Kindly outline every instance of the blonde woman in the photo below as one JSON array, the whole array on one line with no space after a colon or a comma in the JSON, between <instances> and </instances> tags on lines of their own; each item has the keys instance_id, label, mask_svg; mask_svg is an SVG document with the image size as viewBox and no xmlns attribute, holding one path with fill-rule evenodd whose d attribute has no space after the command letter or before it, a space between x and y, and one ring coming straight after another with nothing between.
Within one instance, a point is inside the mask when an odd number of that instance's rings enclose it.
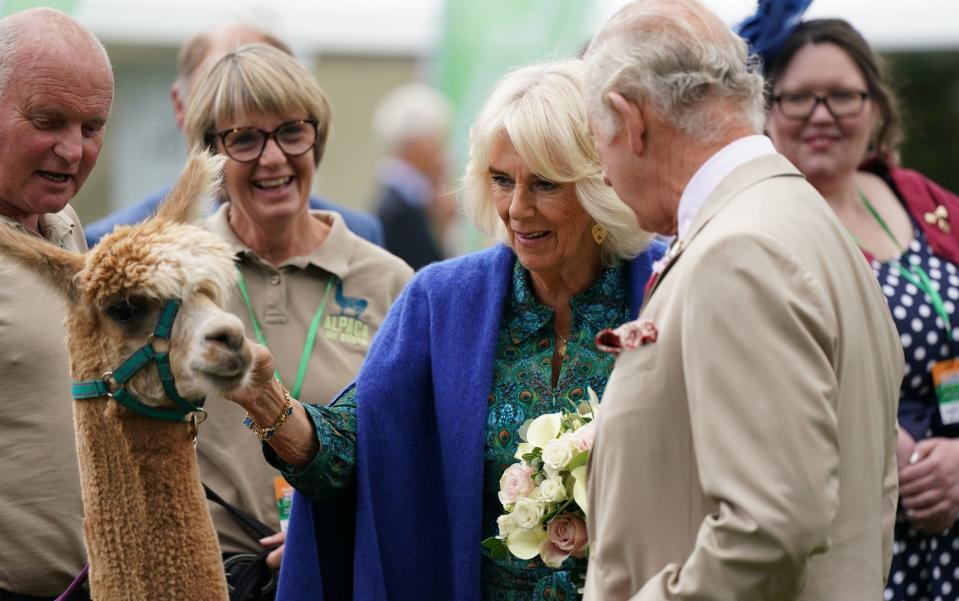
<instances>
[{"instance_id":1,"label":"blonde woman","mask_svg":"<svg viewBox=\"0 0 959 601\"><path fill-rule=\"evenodd\" d=\"M575 557L556 570L537 561L493 560L481 549L480 540L496 533L499 481L520 443L518 429L528 418L576 405L589 387L601 394L612 368L612 358L597 351L593 341L598 331L635 318L652 264L663 248L637 227L632 213L604 183L596 152L589 138L580 87L583 74L579 60L525 67L506 75L496 86L471 131L470 159L465 178L465 205L475 222L502 241L495 248L426 267L416 276L391 311L354 386L330 407L309 407L313 429L279 430L268 455L303 496L296 500L278 598L294 600L321 590L326 599L362 599L527 600L557 594L578 598L567 576ZM347 524L343 540L334 535L342 525L342 490L355 480L357 520ZM276 402L280 391L276 387L235 400L247 405Z\"/></svg>"}]
</instances>

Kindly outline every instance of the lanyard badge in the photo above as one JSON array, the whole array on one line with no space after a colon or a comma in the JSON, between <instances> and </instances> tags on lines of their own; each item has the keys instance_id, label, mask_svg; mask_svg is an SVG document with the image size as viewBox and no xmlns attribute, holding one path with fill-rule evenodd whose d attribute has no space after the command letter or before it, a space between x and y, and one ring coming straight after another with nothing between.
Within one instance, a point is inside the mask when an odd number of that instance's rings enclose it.
<instances>
[{"instance_id":1,"label":"lanyard badge","mask_svg":"<svg viewBox=\"0 0 959 601\"><path fill-rule=\"evenodd\" d=\"M274 493L278 514L281 531L286 532L287 530L290 517L293 493L293 489L281 475L274 478Z\"/></svg>"},{"instance_id":2,"label":"lanyard badge","mask_svg":"<svg viewBox=\"0 0 959 601\"><path fill-rule=\"evenodd\" d=\"M959 423L959 359L951 359L938 362L934 365L931 372L936 393L941 420L944 425Z\"/></svg>"},{"instance_id":3,"label":"lanyard badge","mask_svg":"<svg viewBox=\"0 0 959 601\"><path fill-rule=\"evenodd\" d=\"M931 373L936 394L941 421L945 425L959 423L959 359L952 358L934 363ZM926 272L920 265L903 265L897 258L888 262L898 271L900 276L924 293L932 305L944 328L947 342L952 338L952 323L943 298ZM859 195L866 208L898 249L903 248L883 218L865 195L860 190Z\"/></svg>"}]
</instances>

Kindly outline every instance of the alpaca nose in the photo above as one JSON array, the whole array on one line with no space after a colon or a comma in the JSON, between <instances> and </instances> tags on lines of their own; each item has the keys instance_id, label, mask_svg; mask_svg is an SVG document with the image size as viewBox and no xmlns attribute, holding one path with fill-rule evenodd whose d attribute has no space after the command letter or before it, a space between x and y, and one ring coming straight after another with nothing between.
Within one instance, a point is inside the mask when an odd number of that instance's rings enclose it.
<instances>
[{"instance_id":1,"label":"alpaca nose","mask_svg":"<svg viewBox=\"0 0 959 601\"><path fill-rule=\"evenodd\" d=\"M244 335L243 330L232 326L223 325L214 329L206 334L205 338L208 343L221 345L234 352L238 351L242 348L244 341Z\"/></svg>"}]
</instances>

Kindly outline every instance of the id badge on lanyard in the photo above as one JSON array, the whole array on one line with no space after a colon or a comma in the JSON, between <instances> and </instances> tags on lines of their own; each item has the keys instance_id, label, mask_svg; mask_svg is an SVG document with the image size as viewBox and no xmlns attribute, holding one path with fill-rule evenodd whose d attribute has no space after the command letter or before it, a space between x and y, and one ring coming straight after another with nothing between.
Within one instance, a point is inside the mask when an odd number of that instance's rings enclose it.
<instances>
[{"instance_id":1,"label":"id badge on lanyard","mask_svg":"<svg viewBox=\"0 0 959 601\"><path fill-rule=\"evenodd\" d=\"M954 357L934 364L931 373L935 389L942 425L948 425L959 423L959 359ZM951 343L953 331L949 313L946 309L944 301L936 285L920 265L903 264L896 258L888 262L897 269L900 276L924 293L931 303L944 328L947 343ZM861 190L859 196L866 208L901 253L905 247L900 243L881 215ZM853 238L860 247L864 248L861 242Z\"/></svg>"},{"instance_id":2,"label":"id badge on lanyard","mask_svg":"<svg viewBox=\"0 0 959 601\"><path fill-rule=\"evenodd\" d=\"M281 531L286 532L290 517L293 489L281 475L274 478L274 489L276 504L278 512Z\"/></svg>"},{"instance_id":3,"label":"id badge on lanyard","mask_svg":"<svg viewBox=\"0 0 959 601\"><path fill-rule=\"evenodd\" d=\"M944 425L959 423L959 359L954 358L937 362L932 369L932 376L938 403L941 420Z\"/></svg>"},{"instance_id":4,"label":"id badge on lanyard","mask_svg":"<svg viewBox=\"0 0 959 601\"><path fill-rule=\"evenodd\" d=\"M941 422L944 426L959 423L959 358L952 357L935 363L931 371ZM908 271L899 264L900 273L924 293L932 304L936 314L941 319L947 343L951 349L952 329L951 319L940 294L925 271L917 265L910 267Z\"/></svg>"}]
</instances>

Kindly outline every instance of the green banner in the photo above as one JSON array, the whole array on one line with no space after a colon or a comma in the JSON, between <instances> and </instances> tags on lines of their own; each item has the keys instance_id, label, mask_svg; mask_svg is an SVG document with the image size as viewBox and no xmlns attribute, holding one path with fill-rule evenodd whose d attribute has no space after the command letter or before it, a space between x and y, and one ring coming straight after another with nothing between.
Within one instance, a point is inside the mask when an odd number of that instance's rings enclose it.
<instances>
[{"instance_id":1,"label":"green banner","mask_svg":"<svg viewBox=\"0 0 959 601\"><path fill-rule=\"evenodd\" d=\"M42 7L47 7L56 9L71 15L75 13L79 0L47 0L43 1L35 0L0 0L0 17L5 16L28 9Z\"/></svg>"},{"instance_id":2,"label":"green banner","mask_svg":"<svg viewBox=\"0 0 959 601\"><path fill-rule=\"evenodd\" d=\"M455 113L451 149L465 154L469 124L475 116L497 79L513 68L534 62L576 55L589 42L593 0L447 0L441 40L436 57L435 84L454 103Z\"/></svg>"},{"instance_id":3,"label":"green banner","mask_svg":"<svg viewBox=\"0 0 959 601\"><path fill-rule=\"evenodd\" d=\"M448 96L454 107L450 144L455 173L461 173L468 153L468 129L496 81L511 69L539 61L576 56L590 40L594 0L447 0L439 46L435 55L434 70L434 85ZM466 246L475 248L477 244L468 242Z\"/></svg>"}]
</instances>

